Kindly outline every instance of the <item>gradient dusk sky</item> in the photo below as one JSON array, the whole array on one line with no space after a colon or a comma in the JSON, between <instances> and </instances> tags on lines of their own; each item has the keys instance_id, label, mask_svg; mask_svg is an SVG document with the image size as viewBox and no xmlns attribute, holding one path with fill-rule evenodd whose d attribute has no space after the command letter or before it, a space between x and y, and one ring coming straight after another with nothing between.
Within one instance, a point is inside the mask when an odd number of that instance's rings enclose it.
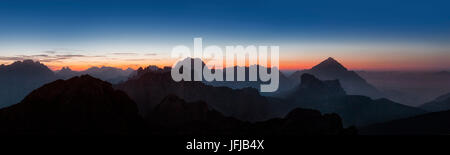
<instances>
[{"instance_id":1,"label":"gradient dusk sky","mask_svg":"<svg viewBox=\"0 0 450 155\"><path fill-rule=\"evenodd\" d=\"M29 59L38 60L55 70L65 66L78 70L93 66L111 66L124 68L151 65L172 65L173 61L170 57L170 50L177 45L193 45L193 37L202 37L204 46L211 45L280 45L280 64L282 69L306 69L329 57L334 57L350 69L359 70L450 70L450 2L430 0L371 0L316 0L312 1L258 0L253 1L231 0L179 1L168 0L162 1L110 0L106 1L92 0L81 1L71 0L0 0L0 64L8 64L18 60Z\"/></svg>"}]
</instances>

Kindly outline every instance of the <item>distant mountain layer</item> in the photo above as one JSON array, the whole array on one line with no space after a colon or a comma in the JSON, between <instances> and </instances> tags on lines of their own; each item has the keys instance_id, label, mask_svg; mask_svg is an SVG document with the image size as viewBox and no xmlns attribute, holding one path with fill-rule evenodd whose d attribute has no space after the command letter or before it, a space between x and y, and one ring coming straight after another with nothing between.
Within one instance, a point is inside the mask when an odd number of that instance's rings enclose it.
<instances>
[{"instance_id":1,"label":"distant mountain layer","mask_svg":"<svg viewBox=\"0 0 450 155\"><path fill-rule=\"evenodd\" d=\"M38 62L35 62L31 60L26 60L22 61L17 61L9 65L0 65L0 108L9 106L15 104L19 102L29 93L33 90L41 86L46 83L50 82L57 79L57 76L46 66Z\"/></svg>"},{"instance_id":2,"label":"distant mountain layer","mask_svg":"<svg viewBox=\"0 0 450 155\"><path fill-rule=\"evenodd\" d=\"M347 129L343 128L340 117L335 114L331 114L321 115L320 111L303 109L295 109L288 113L286 117L271 119L266 121L253 123L246 122L230 117L223 116L221 113L209 108L207 103L201 101L189 103L174 95L169 95L163 99L161 103L157 105L149 117L151 130L159 134L176 135L235 135L310 135L333 135L356 134L356 130L352 128Z\"/></svg>"},{"instance_id":3,"label":"distant mountain layer","mask_svg":"<svg viewBox=\"0 0 450 155\"><path fill-rule=\"evenodd\" d=\"M333 58L329 58L319 64L308 70L298 71L292 74L289 78L296 84L300 83L300 77L306 73L311 74L315 76L321 80L339 80L342 86L347 93L351 95L362 95L370 97L375 99L383 97L382 93L373 86L366 82L366 80L362 78L357 74L353 71L348 70Z\"/></svg>"},{"instance_id":4,"label":"distant mountain layer","mask_svg":"<svg viewBox=\"0 0 450 155\"><path fill-rule=\"evenodd\" d=\"M217 69L219 68L213 68L215 69L210 68L211 72L218 73L222 74L222 81L215 80L211 81L206 80L201 73L193 69L196 63L201 64L202 69L209 67L201 59L197 58L187 58L177 63L175 69L182 69L181 64L190 64L191 68L191 76L193 80L195 76L196 77L200 77L202 82L205 84L217 87L226 87L234 89L253 88L257 89L259 92L261 85L265 85L269 84L272 80L266 81L261 81L259 71L262 70L266 70L266 72L271 73L272 70L273 69L258 65L253 65L249 67L244 67L238 66L223 68ZM282 72L278 71L279 76L278 83L278 89L274 92L270 92L260 93L261 95L266 96L273 96L288 90L293 87L292 83L289 78L286 77ZM231 72L233 75L233 81L227 81L227 72ZM242 81L237 81L238 74L242 74L245 79ZM256 79L250 80L251 71L255 71L255 75Z\"/></svg>"},{"instance_id":5,"label":"distant mountain layer","mask_svg":"<svg viewBox=\"0 0 450 155\"><path fill-rule=\"evenodd\" d=\"M114 85L87 75L71 78L67 80L57 80L57 76L42 63L30 61L24 61L0 66L0 81L2 85L0 89L1 101L15 96L17 101L10 101L8 105L17 104L0 110L0 133L80 134L96 134L100 133L123 134L135 133L144 134L230 134L237 133L245 135L260 134L283 134L292 135L315 134L355 134L355 129L342 127L354 125L358 127L420 115L427 111L399 104L386 99L372 99L365 96L347 95L347 91L339 79L321 80L314 75L304 72L299 78L299 84L293 85L291 91L286 91L283 98L261 96L256 88L238 88L232 89L228 87L212 86L206 84L202 81L186 81L176 82L171 79L171 68L160 69L154 66L139 69L131 74L127 81ZM344 67L330 59L311 69L327 72L323 74L348 71ZM438 105L438 110L445 109L450 95L445 95L423 106ZM111 75L117 75L116 69L103 67L89 70L97 74L112 69ZM68 75L78 75L67 67L58 72ZM23 99L17 97L14 93L25 96L28 92L32 92ZM37 88L47 82L52 82L32 91L32 86ZM336 113L322 115L321 113Z\"/></svg>"},{"instance_id":6,"label":"distant mountain layer","mask_svg":"<svg viewBox=\"0 0 450 155\"><path fill-rule=\"evenodd\" d=\"M391 121L389 122L372 125L362 128L360 133L363 134L389 135L421 135L419 134L428 135L450 135L450 111L442 111L440 112L434 112L408 118Z\"/></svg>"},{"instance_id":7,"label":"distant mountain layer","mask_svg":"<svg viewBox=\"0 0 450 155\"><path fill-rule=\"evenodd\" d=\"M45 85L33 91L21 102L8 108L0 109L0 135L13 135L17 134L26 135L108 135L112 134L129 135L333 135L356 134L356 130L352 128L343 128L340 117L335 114L329 114L323 115L316 110L294 109L285 118L277 118L262 122L251 123L226 116L210 107L207 103L202 101L188 102L174 95L169 95L163 98L161 102L155 106L144 120L138 114L138 110L134 102L123 92L112 88L110 84L87 75L64 80L58 80Z\"/></svg>"},{"instance_id":8,"label":"distant mountain layer","mask_svg":"<svg viewBox=\"0 0 450 155\"><path fill-rule=\"evenodd\" d=\"M123 92L114 90L109 83L99 80L87 75L76 77L67 80L58 80L45 85L29 94L24 100L17 104L0 110L0 134L97 134L139 134L144 128L144 124L142 118L138 115L138 111L135 103Z\"/></svg>"},{"instance_id":9,"label":"distant mountain layer","mask_svg":"<svg viewBox=\"0 0 450 155\"><path fill-rule=\"evenodd\" d=\"M87 74L92 76L114 84L119 82L126 81L130 75L134 72L134 70L130 68L123 70L119 68L109 67L92 67L86 70L82 71L74 71L72 70L68 67L63 67L62 69L56 72L56 75L61 78L66 79L76 76L84 75Z\"/></svg>"},{"instance_id":10,"label":"distant mountain layer","mask_svg":"<svg viewBox=\"0 0 450 155\"><path fill-rule=\"evenodd\" d=\"M441 111L450 110L450 93L440 96L433 101L423 104L420 108L430 111L436 112L437 111Z\"/></svg>"},{"instance_id":11,"label":"distant mountain layer","mask_svg":"<svg viewBox=\"0 0 450 155\"><path fill-rule=\"evenodd\" d=\"M359 71L358 74L372 84L386 95L387 98L405 105L415 106L419 106L427 102L429 102L442 95L450 92L450 74L446 74L449 72L443 71L439 72L421 71Z\"/></svg>"},{"instance_id":12,"label":"distant mountain layer","mask_svg":"<svg viewBox=\"0 0 450 155\"><path fill-rule=\"evenodd\" d=\"M79 72L73 71L69 68L65 67L55 73L42 63L36 61L30 60L25 60L23 61L17 61L9 65L0 65L0 108L6 107L15 104L19 102L29 93L33 90L41 86L46 83L59 79L68 79L75 76L79 76L84 74L88 74L101 79L112 83L116 83L127 80L130 74L131 74L135 71L131 69L124 70L116 68L110 67L93 67L87 70Z\"/></svg>"},{"instance_id":13,"label":"distant mountain layer","mask_svg":"<svg viewBox=\"0 0 450 155\"><path fill-rule=\"evenodd\" d=\"M154 70L146 69L144 70L139 70L135 77L132 77L126 82L116 85L115 88L125 91L137 103L141 113L145 118L149 117L155 107L168 95L172 94L180 97L188 102L204 101L209 104L210 108L214 109L228 117L234 117L241 120L252 121L261 121L276 117L284 117L291 109L300 108L317 109L324 113L337 113L343 118L343 122L345 126L355 125L360 126L417 115L426 112L420 109L406 106L384 99L373 100L368 97L361 96L347 95L345 91L341 86L339 80L326 81L322 81L309 74L304 74L301 79L301 84L294 88L284 99L270 98L261 96L256 89L247 88L245 89L232 89L225 87L215 87L206 85L202 82L188 81L175 82L171 78L169 70Z\"/></svg>"},{"instance_id":14,"label":"distant mountain layer","mask_svg":"<svg viewBox=\"0 0 450 155\"><path fill-rule=\"evenodd\" d=\"M213 108L227 116L235 117L242 120L253 121L259 121L267 119L271 117L269 109L267 109L269 103L266 98L260 95L256 89L250 88L236 90L225 87L215 87L207 85L199 81L186 81L176 82L172 80L170 70L160 70L156 71L147 69L145 70L139 70L135 76L131 78L127 81L114 86L116 88L125 92L137 103L141 114L146 117L150 114L154 107L162 101L164 97L170 94L173 94L180 97L188 102L204 101L210 105Z\"/></svg>"},{"instance_id":15,"label":"distant mountain layer","mask_svg":"<svg viewBox=\"0 0 450 155\"><path fill-rule=\"evenodd\" d=\"M322 81L309 74L303 74L301 78L301 83L291 94L287 96L285 102L292 103L292 107L298 107L316 109L324 113L338 113L342 118L345 126L351 125L362 126L374 123L408 117L425 113L425 111L417 108L405 106L386 99L378 99L374 100L368 97L353 95L346 95L346 93L339 83L341 82L337 80L327 81Z\"/></svg>"},{"instance_id":16,"label":"distant mountain layer","mask_svg":"<svg viewBox=\"0 0 450 155\"><path fill-rule=\"evenodd\" d=\"M266 85L270 83L270 81L261 81L260 78L259 70L268 70L269 73L271 69L262 66L256 65L256 74L257 80L255 81L251 81L249 80L250 74L250 68L248 67L238 67L226 68L222 70L223 74L223 81L205 81L204 79L204 83L209 85L216 86L216 87L223 86L235 89L250 88L254 88L260 90L261 85ZM268 96L274 96L281 93L289 90L293 88L292 81L281 72L279 71L279 76L278 83L279 81L278 90L274 92L269 92L261 93L261 95ZM245 81L227 81L225 80L227 75L226 71L231 69L233 69L234 73L234 79L237 79L238 71L239 69L244 70L245 74Z\"/></svg>"}]
</instances>

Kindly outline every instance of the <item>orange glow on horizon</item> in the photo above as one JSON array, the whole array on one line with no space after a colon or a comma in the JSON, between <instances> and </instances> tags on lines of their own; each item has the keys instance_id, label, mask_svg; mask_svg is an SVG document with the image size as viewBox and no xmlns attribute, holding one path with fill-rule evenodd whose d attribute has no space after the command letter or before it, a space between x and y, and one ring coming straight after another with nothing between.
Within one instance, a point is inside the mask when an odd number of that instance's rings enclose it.
<instances>
[{"instance_id":1,"label":"orange glow on horizon","mask_svg":"<svg viewBox=\"0 0 450 155\"><path fill-rule=\"evenodd\" d=\"M446 66L450 66L450 62L445 62L435 63L446 57L436 58L437 57L410 58L396 59L380 58L357 58L333 57L345 67L350 70L364 70L385 71L406 70L411 71L416 70L420 71L431 70L438 70ZM63 67L68 67L75 71L82 71L92 67L104 67L102 66L119 68L124 70L130 68L135 70L140 67L144 68L148 66L153 65L162 68L166 66L172 66L175 60L171 59L161 59L163 60L147 61L134 61L112 60L73 60L65 61L45 62L41 62L52 70L54 71L59 70ZM307 57L303 58L296 58L279 60L280 70L299 70L310 69L327 58L328 57ZM10 64L14 61L2 61L0 64Z\"/></svg>"},{"instance_id":2,"label":"orange glow on horizon","mask_svg":"<svg viewBox=\"0 0 450 155\"><path fill-rule=\"evenodd\" d=\"M374 62L368 63L354 62L340 63L345 67L350 70L372 70L376 71L389 70L428 70L427 66L418 67L414 65L401 64L391 65L393 64L378 63ZM144 68L153 65L162 68L167 66L171 67L173 63L167 63L155 64L141 64L137 65L129 64L111 64L107 65L103 64L96 65L80 64L75 64L53 65L48 65L49 68L54 71L59 70L63 67L68 67L72 70L77 71L82 71L92 67L112 67L119 68L125 70L129 68L135 70L141 67ZM310 69L322 61L317 62L317 61L304 62L300 63L295 61L281 61L280 64L280 70L301 70Z\"/></svg>"}]
</instances>

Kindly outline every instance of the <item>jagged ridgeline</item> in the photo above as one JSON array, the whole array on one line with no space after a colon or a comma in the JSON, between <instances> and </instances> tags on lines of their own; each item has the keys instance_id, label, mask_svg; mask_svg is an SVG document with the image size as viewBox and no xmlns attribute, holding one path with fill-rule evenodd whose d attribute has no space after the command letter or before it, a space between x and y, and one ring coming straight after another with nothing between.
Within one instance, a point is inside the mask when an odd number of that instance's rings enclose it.
<instances>
[{"instance_id":1,"label":"jagged ridgeline","mask_svg":"<svg viewBox=\"0 0 450 155\"><path fill-rule=\"evenodd\" d=\"M107 134L158 135L170 135L201 134L224 135L232 134L251 135L306 135L329 134L356 134L355 129L346 129L342 127L341 118L337 115L323 115L319 112L314 110L296 109L291 112L284 118L277 118L266 121L251 123L234 118L225 116L202 101L189 103L174 95L168 95L162 99L160 103L153 107L150 113L144 118L139 115L137 105L123 92L112 88L111 84L87 75L64 80L58 80L45 85L29 94L24 100L17 104L0 110L0 134L83 134L92 134L96 135Z\"/></svg>"},{"instance_id":2,"label":"jagged ridgeline","mask_svg":"<svg viewBox=\"0 0 450 155\"><path fill-rule=\"evenodd\" d=\"M24 95L1 105L13 105L0 110L1 134L15 133L20 134L132 134L155 135L176 134L180 135L195 134L288 135L347 134L353 134L357 132L352 126L363 127L366 133L374 133L372 129L383 131L385 126L370 126L371 124L380 123L403 119L413 122L420 122L424 118L437 121L440 114L421 115L428 111L438 111L447 109L448 95L444 95L420 108L410 107L382 98L378 99L349 93L341 79L335 78L324 80L313 74L305 72L300 75L298 84L291 83L289 89L272 96L265 96L252 86L240 88L231 88L226 84L222 86L200 81L185 81L175 82L171 76L171 67L159 68L152 66L141 68L130 74L127 80L114 85L88 75L77 76L66 80L55 80L59 77L40 62L24 61L0 66L1 81L10 91L2 90L1 95L10 95L19 92L10 85L25 83L38 79L44 79L35 84L35 88L27 87L27 92L23 91L17 94ZM336 76L342 74L354 75L334 60L330 58L312 69L323 74ZM60 72L70 72L70 68L63 68ZM97 70L110 70L105 66Z\"/></svg>"},{"instance_id":3,"label":"jagged ridgeline","mask_svg":"<svg viewBox=\"0 0 450 155\"><path fill-rule=\"evenodd\" d=\"M129 76L135 71L131 69L123 70L118 68L110 67L92 67L86 70L82 71L73 71L68 67L64 67L60 70L54 72L45 65L37 61L29 60L25 60L23 61L17 61L11 64L7 65L0 65L0 108L10 106L19 102L29 93L33 90L38 88L43 85L58 79L68 79L77 76L88 74L94 77L107 81L111 83L118 83L127 80Z\"/></svg>"}]
</instances>

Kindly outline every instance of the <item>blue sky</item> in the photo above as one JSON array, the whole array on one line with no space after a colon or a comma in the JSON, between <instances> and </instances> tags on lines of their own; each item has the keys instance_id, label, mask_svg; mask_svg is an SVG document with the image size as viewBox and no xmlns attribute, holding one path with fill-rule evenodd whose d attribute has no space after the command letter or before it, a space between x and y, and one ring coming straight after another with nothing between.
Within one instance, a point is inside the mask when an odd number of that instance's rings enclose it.
<instances>
[{"instance_id":1,"label":"blue sky","mask_svg":"<svg viewBox=\"0 0 450 155\"><path fill-rule=\"evenodd\" d=\"M411 63L405 59L414 61L425 54L428 68L442 69L450 68L442 57L449 56L450 30L450 2L429 0L428 1L404 0L390 1L386 0L368 1L345 0L339 1L326 0L302 1L269 0L251 1L223 0L197 1L139 1L133 0L123 1L111 0L107 1L45 0L26 1L22 0L6 1L1 0L0 5L0 54L5 62L13 56L22 55L32 56L50 50L76 54L97 55L106 55L119 52L139 53L143 54L154 53L161 55L167 54L173 45L184 44L192 44L192 37L203 37L206 44L275 44L281 46L281 58L291 61L300 61L316 60L333 56L350 62L350 55L355 54L368 61L380 52L387 54L416 56L409 58L398 58L398 62ZM386 58L388 62L392 61L389 55L377 59ZM355 61L350 65L358 66ZM437 61L430 65L432 60ZM371 62L377 64L383 62Z\"/></svg>"}]
</instances>

